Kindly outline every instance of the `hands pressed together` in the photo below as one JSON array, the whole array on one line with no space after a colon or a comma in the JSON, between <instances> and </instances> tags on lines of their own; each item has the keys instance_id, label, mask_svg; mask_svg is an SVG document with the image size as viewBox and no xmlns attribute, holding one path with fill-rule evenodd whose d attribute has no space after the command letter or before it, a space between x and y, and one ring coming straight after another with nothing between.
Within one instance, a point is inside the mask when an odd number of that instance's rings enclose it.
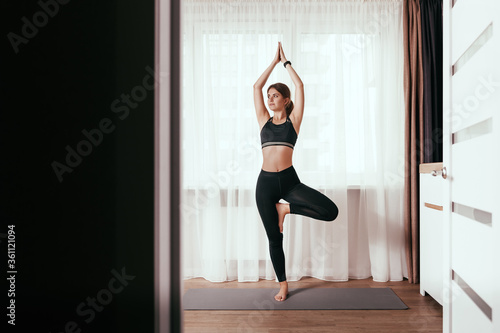
<instances>
[{"instance_id":1,"label":"hands pressed together","mask_svg":"<svg viewBox=\"0 0 500 333\"><path fill-rule=\"evenodd\" d=\"M279 62L284 63L287 61L282 47L281 42L278 42L278 46L276 54L273 60L273 64L275 65L279 63Z\"/></svg>"}]
</instances>

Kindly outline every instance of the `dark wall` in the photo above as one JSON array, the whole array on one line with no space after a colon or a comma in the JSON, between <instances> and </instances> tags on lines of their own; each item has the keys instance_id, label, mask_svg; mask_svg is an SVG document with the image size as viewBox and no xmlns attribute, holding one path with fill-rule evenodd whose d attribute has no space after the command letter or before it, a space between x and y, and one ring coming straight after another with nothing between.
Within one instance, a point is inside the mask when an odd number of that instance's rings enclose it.
<instances>
[{"instance_id":1,"label":"dark wall","mask_svg":"<svg viewBox=\"0 0 500 333\"><path fill-rule=\"evenodd\" d=\"M154 325L154 132L154 95L151 87L153 79L145 67L154 68L154 1L135 0L107 1L88 0L84 1L53 0L27 1L3 1L0 11L2 31L0 61L1 205L0 209L1 311L2 325L6 324L5 310L12 298L5 295L10 286L5 284L8 225L14 225L16 246L15 259L15 326L8 325L9 331L28 332L124 332L152 332Z\"/></svg>"}]
</instances>

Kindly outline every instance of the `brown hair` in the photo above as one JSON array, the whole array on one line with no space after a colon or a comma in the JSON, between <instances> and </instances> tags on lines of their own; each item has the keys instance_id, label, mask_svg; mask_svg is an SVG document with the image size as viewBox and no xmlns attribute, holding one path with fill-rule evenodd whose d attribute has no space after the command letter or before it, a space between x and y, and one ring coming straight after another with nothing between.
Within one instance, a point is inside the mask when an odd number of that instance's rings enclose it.
<instances>
[{"instance_id":1,"label":"brown hair","mask_svg":"<svg viewBox=\"0 0 500 333\"><path fill-rule=\"evenodd\" d=\"M287 85L286 85L282 83L276 83L271 85L270 85L267 91L268 93L271 88L272 88L276 89L284 98L288 98L290 99L288 104L286 104L285 109L287 116L289 116L293 110L294 109L294 105L291 99L291 94L290 90Z\"/></svg>"}]
</instances>

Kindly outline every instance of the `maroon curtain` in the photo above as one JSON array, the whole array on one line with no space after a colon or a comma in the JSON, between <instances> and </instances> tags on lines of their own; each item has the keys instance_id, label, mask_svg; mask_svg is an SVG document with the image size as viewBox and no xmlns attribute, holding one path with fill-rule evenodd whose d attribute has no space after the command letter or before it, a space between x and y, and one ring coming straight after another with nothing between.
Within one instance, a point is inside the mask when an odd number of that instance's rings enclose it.
<instances>
[{"instance_id":1,"label":"maroon curtain","mask_svg":"<svg viewBox=\"0 0 500 333\"><path fill-rule=\"evenodd\" d=\"M408 279L410 283L419 283L419 164L423 158L419 143L423 141L423 86L423 67L422 63L421 30L420 0L405 0L403 6L404 52L404 86L405 108L405 180L404 191L405 245L408 273Z\"/></svg>"},{"instance_id":2,"label":"maroon curtain","mask_svg":"<svg viewBox=\"0 0 500 333\"><path fill-rule=\"evenodd\" d=\"M404 86L405 108L405 181L404 198L405 238L408 279L410 283L419 283L419 163L442 162L442 0L404 0L403 7L404 53Z\"/></svg>"}]
</instances>

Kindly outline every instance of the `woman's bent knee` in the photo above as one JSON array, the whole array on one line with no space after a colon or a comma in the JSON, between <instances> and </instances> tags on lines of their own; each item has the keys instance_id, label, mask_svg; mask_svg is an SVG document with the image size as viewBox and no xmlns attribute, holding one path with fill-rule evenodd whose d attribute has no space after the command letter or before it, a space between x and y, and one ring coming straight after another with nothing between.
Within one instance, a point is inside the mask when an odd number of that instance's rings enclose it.
<instances>
[{"instance_id":1,"label":"woman's bent knee","mask_svg":"<svg viewBox=\"0 0 500 333\"><path fill-rule=\"evenodd\" d=\"M331 202L331 204L328 208L328 212L327 217L326 216L327 221L334 221L338 216L338 212L339 214L338 208L335 203Z\"/></svg>"}]
</instances>

